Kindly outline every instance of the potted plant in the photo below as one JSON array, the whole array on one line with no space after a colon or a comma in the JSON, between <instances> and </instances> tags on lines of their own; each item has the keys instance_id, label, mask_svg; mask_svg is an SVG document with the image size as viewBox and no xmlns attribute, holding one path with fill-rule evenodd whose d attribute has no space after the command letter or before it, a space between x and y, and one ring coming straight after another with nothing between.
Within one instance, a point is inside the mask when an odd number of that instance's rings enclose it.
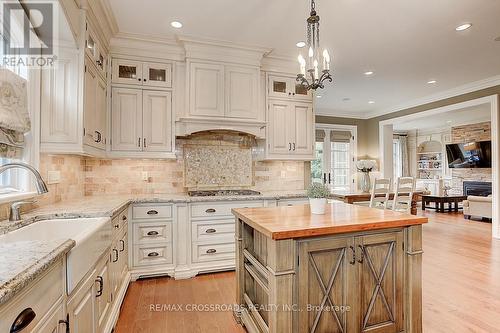
<instances>
[{"instance_id":1,"label":"potted plant","mask_svg":"<svg viewBox=\"0 0 500 333\"><path fill-rule=\"evenodd\" d=\"M363 192L369 192L371 187L371 183L369 173L375 168L377 164L375 160L360 160L356 162L356 166L358 170L358 171L362 172L362 175L360 183L360 187Z\"/></svg>"},{"instance_id":2,"label":"potted plant","mask_svg":"<svg viewBox=\"0 0 500 333\"><path fill-rule=\"evenodd\" d=\"M330 192L327 186L323 184L319 183L312 183L308 189L307 194L309 198L311 213L314 214L324 214L326 206L327 200L330 194Z\"/></svg>"}]
</instances>

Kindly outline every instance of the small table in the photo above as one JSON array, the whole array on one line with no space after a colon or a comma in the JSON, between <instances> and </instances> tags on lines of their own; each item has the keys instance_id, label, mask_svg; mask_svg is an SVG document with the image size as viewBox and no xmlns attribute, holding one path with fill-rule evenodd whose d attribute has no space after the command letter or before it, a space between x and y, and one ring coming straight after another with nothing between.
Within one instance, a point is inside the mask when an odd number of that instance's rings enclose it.
<instances>
[{"instance_id":1,"label":"small table","mask_svg":"<svg viewBox=\"0 0 500 333\"><path fill-rule=\"evenodd\" d=\"M426 208L430 209L434 209L438 212L445 213L445 203L447 203L448 207L447 211L449 212L453 211L457 212L464 207L459 207L458 203L467 199L467 196L459 195L444 196L432 195L422 195L422 209L424 212ZM427 206L428 203L432 203L436 203L434 207L430 206ZM452 208L452 204L455 206Z\"/></svg>"}]
</instances>

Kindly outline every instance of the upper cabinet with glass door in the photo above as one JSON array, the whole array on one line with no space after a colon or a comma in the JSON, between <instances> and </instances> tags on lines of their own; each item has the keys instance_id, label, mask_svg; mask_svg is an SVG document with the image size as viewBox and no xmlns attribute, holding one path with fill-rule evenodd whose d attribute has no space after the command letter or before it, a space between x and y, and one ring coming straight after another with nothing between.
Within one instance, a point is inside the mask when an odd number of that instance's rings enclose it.
<instances>
[{"instance_id":1,"label":"upper cabinet with glass door","mask_svg":"<svg viewBox=\"0 0 500 333\"><path fill-rule=\"evenodd\" d=\"M88 22L86 25L86 31L85 48L87 56L92 60L96 67L100 75L104 78L106 77L107 67L107 55L104 47L98 39L96 34L93 29Z\"/></svg>"},{"instance_id":2,"label":"upper cabinet with glass door","mask_svg":"<svg viewBox=\"0 0 500 333\"><path fill-rule=\"evenodd\" d=\"M312 100L312 93L299 83L295 79L295 77L280 76L274 75L268 75L268 96L272 98L284 98L298 100Z\"/></svg>"},{"instance_id":3,"label":"upper cabinet with glass door","mask_svg":"<svg viewBox=\"0 0 500 333\"><path fill-rule=\"evenodd\" d=\"M167 88L172 88L172 65L168 63L142 62L133 60L117 59L113 59L112 80L113 83L122 84L129 84L154 87Z\"/></svg>"}]
</instances>

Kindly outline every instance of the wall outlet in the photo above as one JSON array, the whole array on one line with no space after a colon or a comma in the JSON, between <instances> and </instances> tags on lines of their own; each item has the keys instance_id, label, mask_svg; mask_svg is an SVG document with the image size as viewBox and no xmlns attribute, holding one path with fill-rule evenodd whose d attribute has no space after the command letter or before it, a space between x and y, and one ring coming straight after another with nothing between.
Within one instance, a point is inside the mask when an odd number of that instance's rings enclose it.
<instances>
[{"instance_id":1,"label":"wall outlet","mask_svg":"<svg viewBox=\"0 0 500 333\"><path fill-rule=\"evenodd\" d=\"M61 182L61 176L60 171L54 170L52 171L48 171L47 182L47 184L57 184Z\"/></svg>"},{"instance_id":2,"label":"wall outlet","mask_svg":"<svg viewBox=\"0 0 500 333\"><path fill-rule=\"evenodd\" d=\"M148 173L147 171L143 171L141 174L142 180L144 181L148 181L149 178Z\"/></svg>"}]
</instances>

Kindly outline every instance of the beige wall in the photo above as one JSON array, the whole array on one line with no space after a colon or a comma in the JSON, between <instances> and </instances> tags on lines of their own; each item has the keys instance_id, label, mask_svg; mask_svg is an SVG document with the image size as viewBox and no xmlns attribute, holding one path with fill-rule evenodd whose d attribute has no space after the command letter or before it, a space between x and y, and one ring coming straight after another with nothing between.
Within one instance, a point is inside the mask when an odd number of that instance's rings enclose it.
<instances>
[{"instance_id":1,"label":"beige wall","mask_svg":"<svg viewBox=\"0 0 500 333\"><path fill-rule=\"evenodd\" d=\"M385 120L399 117L417 113L429 110L454 104L460 103L479 98L497 94L500 94L500 85L497 86L458 96L426 104L377 117L365 120L365 124L364 131L358 131L359 140L363 140L366 144L366 146L357 149L360 155L367 155L373 157L379 157L379 122Z\"/></svg>"}]
</instances>

